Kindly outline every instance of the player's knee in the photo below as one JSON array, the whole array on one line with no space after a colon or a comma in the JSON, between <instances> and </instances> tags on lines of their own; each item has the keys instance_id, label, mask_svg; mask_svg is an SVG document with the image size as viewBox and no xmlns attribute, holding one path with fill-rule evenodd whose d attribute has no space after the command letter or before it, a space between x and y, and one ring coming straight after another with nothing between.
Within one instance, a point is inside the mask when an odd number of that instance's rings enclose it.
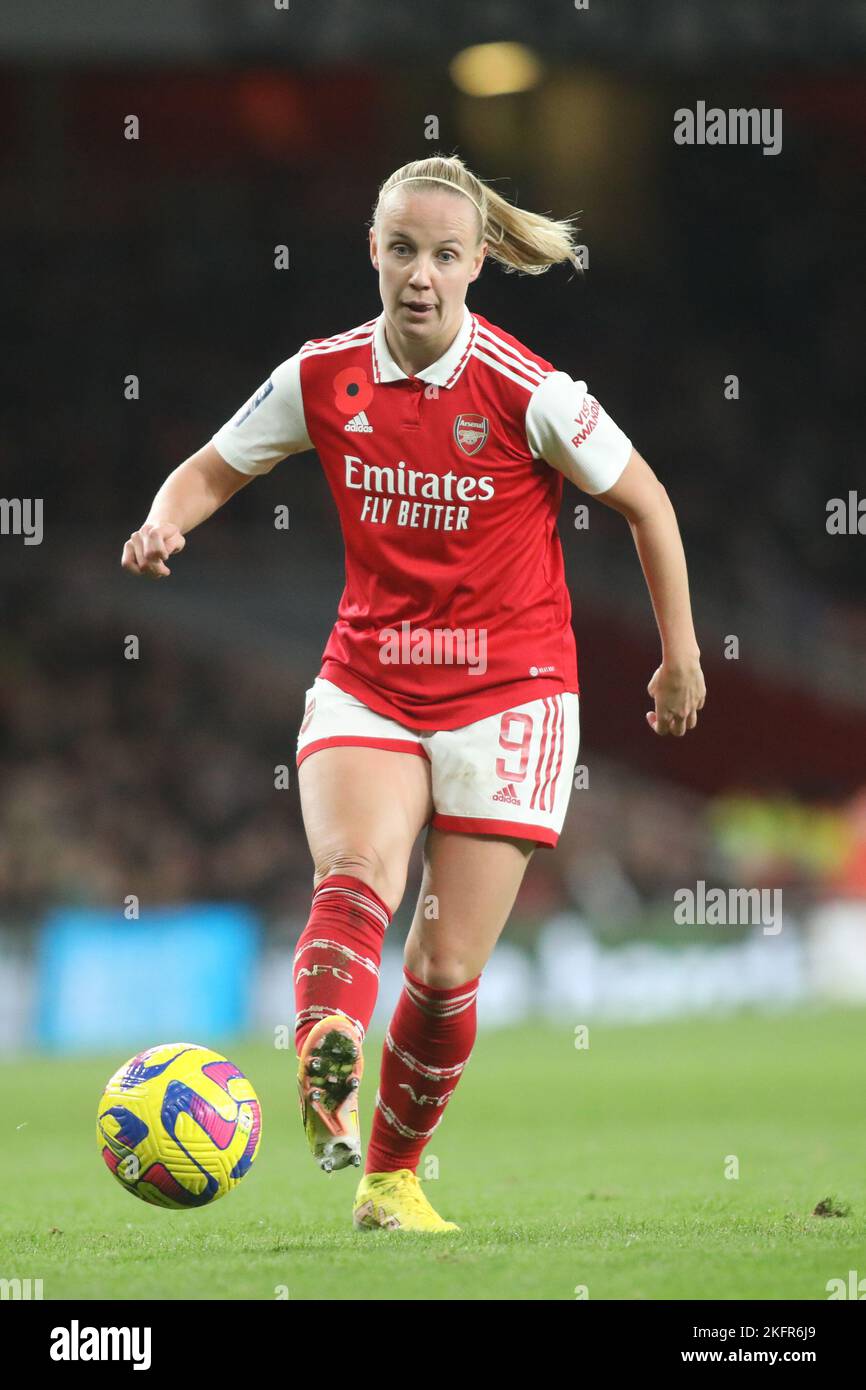
<instances>
[{"instance_id":1,"label":"player's knee","mask_svg":"<svg viewBox=\"0 0 866 1390\"><path fill-rule=\"evenodd\" d=\"M454 988L476 977L479 973L479 968L461 953L438 950L434 953L427 953L411 947L407 944L405 963L410 972L431 988L442 989Z\"/></svg>"},{"instance_id":2,"label":"player's knee","mask_svg":"<svg viewBox=\"0 0 866 1390\"><path fill-rule=\"evenodd\" d=\"M405 866L401 869L389 862L370 845L350 850L336 850L324 852L315 860L314 886L318 887L319 883L331 875L342 874L357 878L372 888L393 914L399 905L405 887L406 873Z\"/></svg>"}]
</instances>

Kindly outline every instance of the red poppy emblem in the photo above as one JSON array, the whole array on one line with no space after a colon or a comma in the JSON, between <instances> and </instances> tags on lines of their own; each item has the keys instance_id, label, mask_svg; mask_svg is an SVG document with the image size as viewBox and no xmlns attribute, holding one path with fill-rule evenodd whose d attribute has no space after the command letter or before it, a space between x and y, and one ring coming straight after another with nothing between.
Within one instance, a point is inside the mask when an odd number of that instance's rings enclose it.
<instances>
[{"instance_id":1,"label":"red poppy emblem","mask_svg":"<svg viewBox=\"0 0 866 1390\"><path fill-rule=\"evenodd\" d=\"M373 388L362 368L351 367L342 370L335 375L333 382L335 396L334 400L336 408L343 413L352 416L358 412L366 409L373 397Z\"/></svg>"}]
</instances>

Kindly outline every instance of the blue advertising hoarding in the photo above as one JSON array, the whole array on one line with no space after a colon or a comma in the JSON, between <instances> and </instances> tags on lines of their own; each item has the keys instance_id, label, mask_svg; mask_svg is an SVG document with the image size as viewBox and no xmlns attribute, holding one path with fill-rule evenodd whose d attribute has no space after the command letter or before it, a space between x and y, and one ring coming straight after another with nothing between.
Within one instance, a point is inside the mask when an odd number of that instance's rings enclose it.
<instances>
[{"instance_id":1,"label":"blue advertising hoarding","mask_svg":"<svg viewBox=\"0 0 866 1390\"><path fill-rule=\"evenodd\" d=\"M149 910L141 919L127 922L117 910L58 909L45 918L39 942L37 965L36 1042L52 1050L84 1050L128 1042L135 1045L177 1038L203 1042L214 1036L240 1034L249 1029L260 946L260 926L256 914L241 904L197 904Z\"/></svg>"}]
</instances>

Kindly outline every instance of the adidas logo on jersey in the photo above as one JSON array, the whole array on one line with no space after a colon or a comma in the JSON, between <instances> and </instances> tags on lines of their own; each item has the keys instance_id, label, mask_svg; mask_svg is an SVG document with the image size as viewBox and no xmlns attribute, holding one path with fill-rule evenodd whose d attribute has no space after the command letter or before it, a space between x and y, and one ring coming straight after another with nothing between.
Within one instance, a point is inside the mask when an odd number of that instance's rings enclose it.
<instances>
[{"instance_id":1,"label":"adidas logo on jersey","mask_svg":"<svg viewBox=\"0 0 866 1390\"><path fill-rule=\"evenodd\" d=\"M370 424L364 411L360 411L347 422L344 428L346 431L357 432L373 432L373 428Z\"/></svg>"},{"instance_id":2,"label":"adidas logo on jersey","mask_svg":"<svg viewBox=\"0 0 866 1390\"><path fill-rule=\"evenodd\" d=\"M510 804L517 805L521 804L513 785L509 783L493 795L492 800L497 801L506 802Z\"/></svg>"}]
</instances>

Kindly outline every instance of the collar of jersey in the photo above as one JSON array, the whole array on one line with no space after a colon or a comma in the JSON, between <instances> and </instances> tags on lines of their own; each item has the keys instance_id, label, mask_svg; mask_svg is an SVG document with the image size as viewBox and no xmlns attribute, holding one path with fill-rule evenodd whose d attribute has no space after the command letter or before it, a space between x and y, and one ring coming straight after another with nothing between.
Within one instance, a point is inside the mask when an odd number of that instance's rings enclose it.
<instances>
[{"instance_id":1,"label":"collar of jersey","mask_svg":"<svg viewBox=\"0 0 866 1390\"><path fill-rule=\"evenodd\" d=\"M462 325L450 347L438 360L416 374L417 378L431 384L449 388L453 386L465 367L476 332L476 321L464 302L464 315ZM374 382L390 382L410 379L394 360L390 352L385 335L385 315L384 310L376 320L372 345L372 373Z\"/></svg>"}]
</instances>

